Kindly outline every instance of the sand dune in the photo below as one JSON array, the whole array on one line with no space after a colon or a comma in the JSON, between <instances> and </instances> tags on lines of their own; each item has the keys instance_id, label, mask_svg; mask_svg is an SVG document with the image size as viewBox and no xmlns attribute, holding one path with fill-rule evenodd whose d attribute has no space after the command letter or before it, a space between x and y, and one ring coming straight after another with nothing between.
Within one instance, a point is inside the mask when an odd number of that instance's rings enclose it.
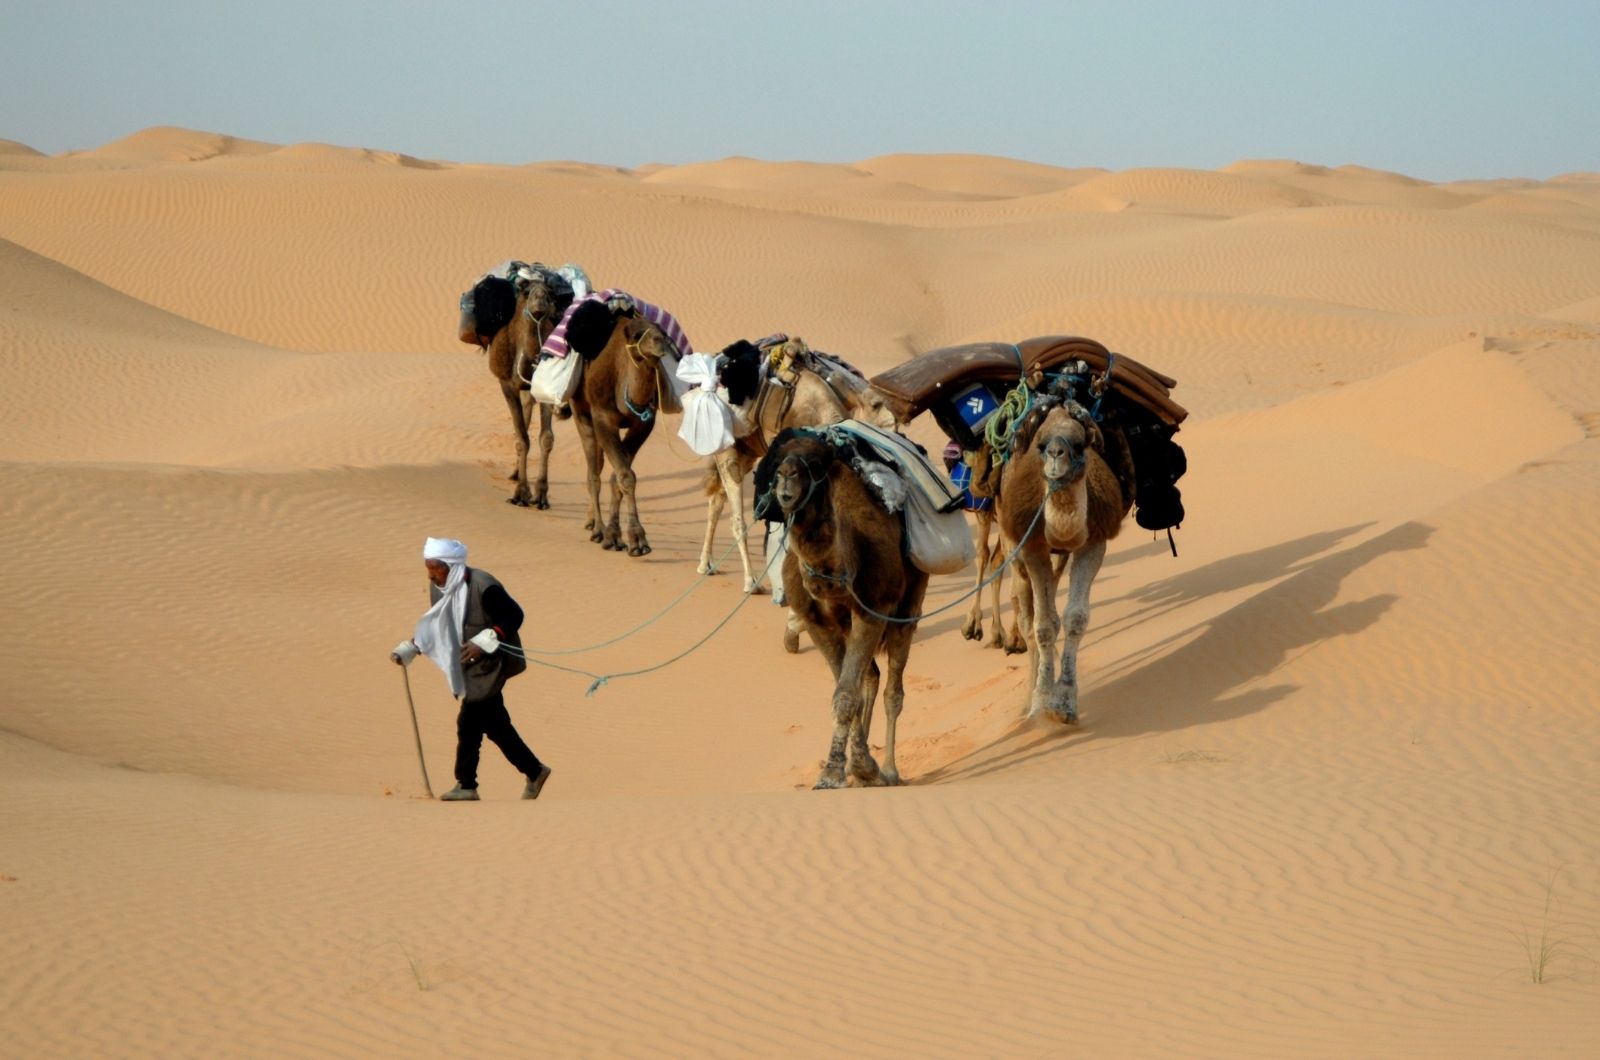
<instances>
[{"instance_id":1,"label":"sand dune","mask_svg":"<svg viewBox=\"0 0 1600 1060\"><path fill-rule=\"evenodd\" d=\"M1584 1056L1600 1036L1600 861L1595 575L1600 572L1600 177L1434 183L1357 166L1245 160L1216 171L1068 169L965 155L887 156L841 165L743 159L629 170L571 161L494 166L316 143L281 145L159 127L59 157L0 140L0 538L18 600L0 632L0 898L13 958L0 975L8 1043L30 1055L736 1054ZM1021 720L1022 662L960 639L969 573L935 579L910 661L897 791L809 792L830 733L831 678L817 653L783 654L780 611L727 576L694 581L704 518L701 470L666 419L640 456L640 505L656 551L635 561L587 543L582 458L571 424L559 424L548 513L504 505L512 450L504 407L480 354L454 340L456 297L484 268L510 257L583 263L595 278L671 307L702 350L781 328L876 371L943 343L1087 334L1178 377L1189 463L1178 552L1130 523L1107 556L1082 657L1084 724L1068 732ZM461 536L527 607L526 643L554 651L612 638L691 593L635 636L517 680L507 694L516 723L557 771L538 804L515 801L521 778L487 747L478 806L423 801L399 672L385 658L425 604L417 549L428 534ZM410 671L434 788L449 786L453 707L435 671ZM699 654L584 695L595 677L653 667L733 616ZM1543 932L1562 945L1535 984L1526 944Z\"/></svg>"}]
</instances>

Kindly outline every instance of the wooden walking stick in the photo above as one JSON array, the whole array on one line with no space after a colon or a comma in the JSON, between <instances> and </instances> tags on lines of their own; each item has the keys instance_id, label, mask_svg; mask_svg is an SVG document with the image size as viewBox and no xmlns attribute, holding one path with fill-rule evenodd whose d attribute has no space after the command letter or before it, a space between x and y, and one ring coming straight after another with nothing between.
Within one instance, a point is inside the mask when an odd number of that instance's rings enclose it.
<instances>
[{"instance_id":1,"label":"wooden walking stick","mask_svg":"<svg viewBox=\"0 0 1600 1060\"><path fill-rule=\"evenodd\" d=\"M408 667L402 666L401 669L407 702L410 710L422 778L427 796L430 800L435 798L427 773L417 717L409 682Z\"/></svg>"}]
</instances>

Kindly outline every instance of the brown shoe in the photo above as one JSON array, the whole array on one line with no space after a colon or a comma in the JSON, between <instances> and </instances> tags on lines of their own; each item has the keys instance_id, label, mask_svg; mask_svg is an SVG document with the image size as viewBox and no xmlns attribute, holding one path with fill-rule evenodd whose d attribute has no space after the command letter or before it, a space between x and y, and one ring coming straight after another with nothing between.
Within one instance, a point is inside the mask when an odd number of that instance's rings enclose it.
<instances>
[{"instance_id":1,"label":"brown shoe","mask_svg":"<svg viewBox=\"0 0 1600 1060\"><path fill-rule=\"evenodd\" d=\"M521 798L527 800L537 799L545 783L553 772L550 766L542 764L540 770L536 776L528 780Z\"/></svg>"}]
</instances>

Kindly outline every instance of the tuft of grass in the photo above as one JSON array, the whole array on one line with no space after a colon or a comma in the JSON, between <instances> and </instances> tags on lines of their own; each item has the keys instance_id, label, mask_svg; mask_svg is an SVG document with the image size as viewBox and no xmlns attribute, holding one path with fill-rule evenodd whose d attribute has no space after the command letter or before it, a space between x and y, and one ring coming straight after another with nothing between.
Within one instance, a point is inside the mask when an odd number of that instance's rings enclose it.
<instances>
[{"instance_id":1,"label":"tuft of grass","mask_svg":"<svg viewBox=\"0 0 1600 1060\"><path fill-rule=\"evenodd\" d=\"M1560 871L1559 867L1552 869L1543 886L1544 898L1540 916L1536 926L1531 928L1525 923L1520 933L1516 935L1523 948L1527 970L1531 983L1542 985L1550 980L1552 968L1557 962L1576 958L1573 931L1553 917L1557 905L1554 894Z\"/></svg>"},{"instance_id":2,"label":"tuft of grass","mask_svg":"<svg viewBox=\"0 0 1600 1060\"><path fill-rule=\"evenodd\" d=\"M428 978L419 962L410 952L402 941L395 939L396 944L405 957L417 987L421 991L429 991L433 989L433 983Z\"/></svg>"}]
</instances>

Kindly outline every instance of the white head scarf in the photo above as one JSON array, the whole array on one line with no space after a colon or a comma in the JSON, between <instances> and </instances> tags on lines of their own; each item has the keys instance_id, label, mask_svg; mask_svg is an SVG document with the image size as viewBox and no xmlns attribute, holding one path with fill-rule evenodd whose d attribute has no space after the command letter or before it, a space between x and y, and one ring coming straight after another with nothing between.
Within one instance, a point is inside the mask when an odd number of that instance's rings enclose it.
<instances>
[{"instance_id":1,"label":"white head scarf","mask_svg":"<svg viewBox=\"0 0 1600 1060\"><path fill-rule=\"evenodd\" d=\"M431 591L437 594L431 607L417 623L413 640L421 652L435 662L446 676L452 695L460 697L464 690L464 676L460 657L467 600L466 569L467 547L456 539L428 537L422 553L425 560L437 560L448 564L449 570L443 589L433 586Z\"/></svg>"}]
</instances>

